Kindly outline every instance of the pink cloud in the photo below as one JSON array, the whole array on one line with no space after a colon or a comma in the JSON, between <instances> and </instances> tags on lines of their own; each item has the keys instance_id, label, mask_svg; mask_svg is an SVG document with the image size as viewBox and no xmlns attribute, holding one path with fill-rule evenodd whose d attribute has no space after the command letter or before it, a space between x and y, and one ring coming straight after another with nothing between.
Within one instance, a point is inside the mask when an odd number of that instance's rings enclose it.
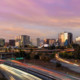
<instances>
[{"instance_id":1,"label":"pink cloud","mask_svg":"<svg viewBox=\"0 0 80 80\"><path fill-rule=\"evenodd\" d=\"M6 32L13 32L11 33L15 35L18 34L28 34L28 32L31 36L31 34L38 35L36 34L45 36L46 32L45 35L40 29L40 31L36 29L36 27L33 29L27 29L25 30L21 24L25 24L26 27L28 23L29 24L30 24L34 26L38 25L37 26L37 27L39 26L43 26L43 27L45 26L50 28L51 27L55 28L56 27L60 27L62 28L67 26L68 27L74 27L72 28L78 27L79 29L80 25L80 4L79 6L80 0L4 0L0 1L0 26L3 26L1 27L0 28L1 29L3 30L1 31L0 32L6 33L4 32L8 33ZM17 27L16 28L15 30L15 25L16 26L19 26ZM10 25L8 28L9 23ZM4 25L5 23L7 25ZM4 29L3 27L4 26Z\"/></svg>"}]
</instances>

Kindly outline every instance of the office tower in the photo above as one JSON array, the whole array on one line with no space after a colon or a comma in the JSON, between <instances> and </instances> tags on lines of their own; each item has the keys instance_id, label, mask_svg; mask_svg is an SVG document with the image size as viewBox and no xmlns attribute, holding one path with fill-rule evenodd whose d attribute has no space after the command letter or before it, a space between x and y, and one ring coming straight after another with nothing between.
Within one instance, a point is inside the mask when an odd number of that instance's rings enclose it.
<instances>
[{"instance_id":1,"label":"office tower","mask_svg":"<svg viewBox=\"0 0 80 80\"><path fill-rule=\"evenodd\" d=\"M60 33L59 36L59 41L61 46L66 46L72 44L73 40L73 36L72 33L63 32L65 33Z\"/></svg>"},{"instance_id":2,"label":"office tower","mask_svg":"<svg viewBox=\"0 0 80 80\"><path fill-rule=\"evenodd\" d=\"M41 46L40 45L40 38L37 38L37 47Z\"/></svg>"},{"instance_id":3,"label":"office tower","mask_svg":"<svg viewBox=\"0 0 80 80\"><path fill-rule=\"evenodd\" d=\"M5 39L0 39L0 47L4 47L5 45Z\"/></svg>"},{"instance_id":4,"label":"office tower","mask_svg":"<svg viewBox=\"0 0 80 80\"><path fill-rule=\"evenodd\" d=\"M9 46L15 46L15 40L9 40Z\"/></svg>"},{"instance_id":5,"label":"office tower","mask_svg":"<svg viewBox=\"0 0 80 80\"><path fill-rule=\"evenodd\" d=\"M68 33L68 42L70 46L73 42L73 34L72 33Z\"/></svg>"},{"instance_id":6,"label":"office tower","mask_svg":"<svg viewBox=\"0 0 80 80\"><path fill-rule=\"evenodd\" d=\"M15 44L17 47L21 47L19 46L24 47L30 44L30 36L26 35L21 35L17 37L16 36Z\"/></svg>"}]
</instances>

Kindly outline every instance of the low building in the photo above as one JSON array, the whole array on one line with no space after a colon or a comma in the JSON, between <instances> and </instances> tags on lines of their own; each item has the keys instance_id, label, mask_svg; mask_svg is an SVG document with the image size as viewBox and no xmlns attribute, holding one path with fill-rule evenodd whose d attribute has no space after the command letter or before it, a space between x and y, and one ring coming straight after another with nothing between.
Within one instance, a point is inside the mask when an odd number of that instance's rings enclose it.
<instances>
[{"instance_id":1,"label":"low building","mask_svg":"<svg viewBox=\"0 0 80 80\"><path fill-rule=\"evenodd\" d=\"M9 47L9 42L5 42L5 47Z\"/></svg>"},{"instance_id":2,"label":"low building","mask_svg":"<svg viewBox=\"0 0 80 80\"><path fill-rule=\"evenodd\" d=\"M1 37L0 42L0 47L4 47L5 45L5 39L2 39Z\"/></svg>"},{"instance_id":3,"label":"low building","mask_svg":"<svg viewBox=\"0 0 80 80\"><path fill-rule=\"evenodd\" d=\"M44 42L44 44L49 44L47 45L52 46L54 43L55 45L56 39L45 39Z\"/></svg>"},{"instance_id":4,"label":"low building","mask_svg":"<svg viewBox=\"0 0 80 80\"><path fill-rule=\"evenodd\" d=\"M9 46L15 46L15 40L9 40Z\"/></svg>"}]
</instances>

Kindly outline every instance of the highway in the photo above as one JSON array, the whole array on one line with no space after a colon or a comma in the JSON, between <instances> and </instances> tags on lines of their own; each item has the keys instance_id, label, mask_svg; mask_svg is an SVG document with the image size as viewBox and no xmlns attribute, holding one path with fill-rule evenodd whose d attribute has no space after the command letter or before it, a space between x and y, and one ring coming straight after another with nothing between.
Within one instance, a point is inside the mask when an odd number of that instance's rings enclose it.
<instances>
[{"instance_id":1,"label":"highway","mask_svg":"<svg viewBox=\"0 0 80 80\"><path fill-rule=\"evenodd\" d=\"M53 77L52 77L45 73L46 74L41 74L43 73L36 70L34 70L27 68L29 67L28 65L26 69L26 67L23 67L26 65L22 64L22 63L19 65L14 63L8 62L7 61L5 65L8 65L20 70L31 74L36 76L42 79L42 80L61 80L57 78L58 79L56 79ZM24 66L21 66L21 65L25 65Z\"/></svg>"},{"instance_id":2,"label":"highway","mask_svg":"<svg viewBox=\"0 0 80 80\"><path fill-rule=\"evenodd\" d=\"M73 71L80 73L80 65L70 62L66 60L59 57L59 53L56 53L56 56L55 56L58 61L60 61L60 62L62 65L63 66L68 68Z\"/></svg>"},{"instance_id":3,"label":"highway","mask_svg":"<svg viewBox=\"0 0 80 80\"><path fill-rule=\"evenodd\" d=\"M10 66L4 64L0 64L0 67L1 71L5 76L8 80L43 80L33 75L26 72L20 70L16 68L14 68Z\"/></svg>"},{"instance_id":4,"label":"highway","mask_svg":"<svg viewBox=\"0 0 80 80\"><path fill-rule=\"evenodd\" d=\"M25 64L17 61L13 61L13 62L18 63L14 65L14 64L12 66L17 68L23 70L24 72L27 72L27 71L30 72L31 74L33 73L34 75L37 75L38 77L41 77L43 75L43 77L47 77L48 79L44 79L44 80L52 80L55 79L55 80L80 80L80 78L77 78L67 74L65 74L54 70L50 70L39 66L32 65L30 64L30 65L29 64ZM32 72L32 73L31 72Z\"/></svg>"},{"instance_id":5,"label":"highway","mask_svg":"<svg viewBox=\"0 0 80 80\"><path fill-rule=\"evenodd\" d=\"M1 60L2 61L5 63L3 64L4 63L0 64L0 69L1 71L8 80L80 80L80 78L75 77L67 74L63 73L53 70L48 69L43 67L32 65L33 64L22 63L18 61L14 60L5 61ZM62 65L68 67L72 69L74 69L73 64L76 68L77 70L77 67L79 67L79 65L70 63L71 62L66 61L59 57L59 54L56 54L56 59L61 62Z\"/></svg>"}]
</instances>

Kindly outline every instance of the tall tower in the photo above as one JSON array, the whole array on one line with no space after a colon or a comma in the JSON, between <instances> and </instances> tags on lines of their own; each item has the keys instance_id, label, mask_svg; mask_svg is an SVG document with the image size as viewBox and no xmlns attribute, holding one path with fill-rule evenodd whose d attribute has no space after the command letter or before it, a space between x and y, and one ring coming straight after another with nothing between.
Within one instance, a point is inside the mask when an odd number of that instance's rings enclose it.
<instances>
[{"instance_id":1,"label":"tall tower","mask_svg":"<svg viewBox=\"0 0 80 80\"><path fill-rule=\"evenodd\" d=\"M37 38L37 47L41 46L40 45L40 38Z\"/></svg>"},{"instance_id":2,"label":"tall tower","mask_svg":"<svg viewBox=\"0 0 80 80\"><path fill-rule=\"evenodd\" d=\"M59 36L59 41L61 46L66 46L72 44L73 40L73 36L72 33L63 32L65 33L60 33Z\"/></svg>"},{"instance_id":3,"label":"tall tower","mask_svg":"<svg viewBox=\"0 0 80 80\"><path fill-rule=\"evenodd\" d=\"M21 35L17 37L16 36L15 45L19 47L22 46L20 47L25 47L25 46L30 44L30 36L26 35Z\"/></svg>"}]
</instances>

